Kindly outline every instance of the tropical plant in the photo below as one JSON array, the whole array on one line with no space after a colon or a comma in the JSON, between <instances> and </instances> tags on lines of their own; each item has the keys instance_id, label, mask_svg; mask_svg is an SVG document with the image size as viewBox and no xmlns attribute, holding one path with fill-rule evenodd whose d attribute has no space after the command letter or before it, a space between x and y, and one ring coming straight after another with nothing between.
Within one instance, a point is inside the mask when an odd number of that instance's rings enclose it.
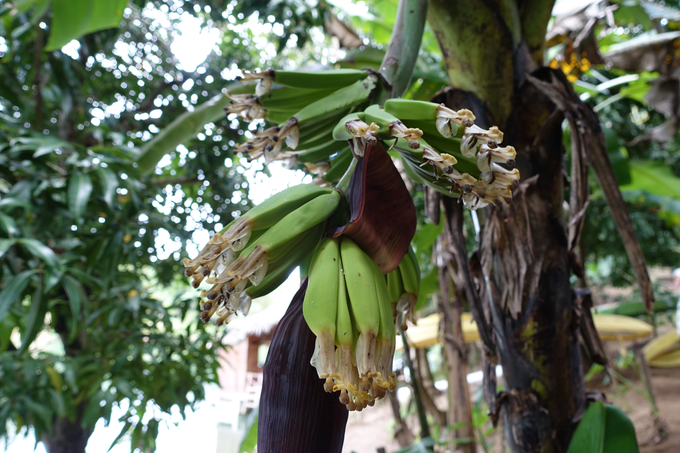
<instances>
[{"instance_id":1,"label":"tropical plant","mask_svg":"<svg viewBox=\"0 0 680 453\"><path fill-rule=\"evenodd\" d=\"M468 3L433 0L374 1L374 18L332 8L323 1L316 9L303 2L247 2L193 6L195 12L216 21L229 16L233 24L253 17L278 26L278 49L283 56L294 38L303 43L314 35L305 27L322 24L341 41L369 33L377 46L352 51L331 71L252 70L263 63L244 51L242 83L176 119L132 156L118 155L144 194L168 152L174 165L184 159L173 150L202 130L202 141L224 105L234 128L229 146L197 154L209 159L225 151L235 166L241 158L285 161L316 176L315 182L337 189L292 188L221 227L197 256L182 263L195 288L203 284L200 319L228 323L236 312L247 313L250 298L271 291L298 264L308 275L274 338L267 362L258 423L258 449L268 451L298 451L304 445L339 452L348 410L365 410L396 387L391 365L396 327L424 305L439 280L438 310L442 312L449 374L449 447L475 436L465 377L466 363L460 324L461 307L469 305L478 326L484 352L485 396L494 423L503 418L505 439L512 451L566 451L586 405L578 335L594 348L599 343L588 330L588 291L571 289L572 274L584 281L584 262L594 251L580 246L591 190L607 202L647 310L654 308L653 291L625 201L644 196L645 203L661 204L665 231L673 231L676 176L645 160L659 156L672 163L677 113L664 102L676 81L671 50L678 37L670 31L651 38L643 32L655 27L665 32L675 26L673 10L648 8L653 3L610 5L600 1L558 14L549 30L554 1ZM186 175L185 194L195 173L210 181L196 191L196 201L206 192L223 197L237 186L223 175L224 168L209 161L199 167L169 170ZM63 196L75 227L97 184L80 169ZM99 40L81 39L86 70L97 63ZM434 445L422 405L416 397L423 449ZM14 277L5 286L8 296L19 291L28 305L29 285ZM85 121L75 121L62 141L92 148L76 131ZM9 24L42 34L38 19L31 28L28 16L14 14ZM28 73L24 69L5 91L19 99ZM39 125L43 110L16 104L17 119L27 111ZM63 303L78 315L81 307L65 284ZM504 366L504 392L496 393L495 363ZM167 71L171 89L190 76ZM637 56L652 49L655 61L642 66ZM8 248L35 254L24 239ZM300 423L304 407L319 415ZM625 114L635 119L637 128L623 125ZM130 9L141 24L145 9ZM416 254L408 246L418 229ZM156 266L155 278L173 278ZM459 445L465 451L475 451L474 441ZM643 149L645 141L671 143ZM229 26L225 35L233 39L238 27ZM185 89L199 91L199 77ZM108 136L91 133L101 146ZM622 151L623 146L639 146L633 154ZM605 135L595 112L604 115ZM215 170L212 180L198 170ZM33 75L40 94L43 78ZM437 255L435 267L429 260L433 248ZM41 93L30 107L43 104ZM199 95L181 99L195 104ZM591 165L600 184L588 174ZM118 32L103 32L120 41ZM469 216L457 198L473 211ZM651 125L644 139L639 132Z\"/></svg>"},{"instance_id":2,"label":"tropical plant","mask_svg":"<svg viewBox=\"0 0 680 453\"><path fill-rule=\"evenodd\" d=\"M630 21L628 5L612 18L602 1L559 17L545 38L554 2L465 5L448 2L400 1L387 52L356 51L346 60L349 67L373 60L381 78L368 71L361 83L369 93L351 82L364 76L352 71L306 72L274 71L246 72L243 80L256 82L255 94L234 95L229 112L251 120L263 119L272 126L263 128L238 150L267 162L282 158L303 164L318 177L332 183L347 169L337 186L348 199L347 226L329 228L329 235L353 239L387 275L405 255L399 241L391 244L393 223L404 224L402 241L412 237L411 203L400 197L401 188L378 157L383 149L393 150L410 182L424 185L425 210L434 224L444 215L444 270L440 277L444 313L453 337L460 328L460 307L450 307L452 278L457 300L470 306L484 344L487 401L495 421L502 416L507 444L515 451L567 451L578 417L586 406L579 346L578 314L587 292L570 288L571 272L583 279L583 263L578 250L590 193L589 164L593 168L632 267L646 310L653 309L654 296L640 246L618 185L629 183L615 158L621 153L619 139L607 142L595 112L584 100L627 83L626 90L595 105L600 112L627 96L639 96L650 77L632 76L608 81L588 92L588 83L575 83L581 75L594 75L599 49L589 52L597 23L602 36L609 36L617 21ZM347 272L371 278L370 265L357 272L351 267L365 258L332 252L323 262L318 255L328 242L322 242L313 258L309 276L309 292L315 279L342 263L348 296L344 296L342 275L339 282L340 295L335 295L335 283L322 290L314 289L310 304L327 303L324 314L304 315L318 342L313 361L327 392L349 390L339 398L352 411L382 397L385 370L369 362L366 335L383 336L382 300L391 297L376 282L362 300L375 300L375 308L355 306ZM222 310L221 321L238 307L231 298L249 283L244 280L276 260L267 254L272 240L256 240L239 255L238 222L214 242L221 249L201 262L186 263L195 278L212 274L214 260L231 250L225 273L214 274L204 311ZM411 86L426 18L442 52L444 71L453 87L437 93L434 104L390 98L419 94L426 80L419 79ZM354 328L356 370L341 371L343 343L336 333L348 331L338 308L348 304ZM279 433L271 427L286 416L269 407L270 399L262 398L259 423L267 422L258 441L265 446L276 445ZM480 242L477 251L470 257L462 230L465 213L451 197L460 197L470 209L488 208L472 215ZM273 375L265 376L265 393L304 391L287 379L285 390ZM506 391L496 395L495 378L488 363L502 364ZM610 40L607 57L614 64L636 45L615 47ZM624 161L631 175L657 175L648 165ZM569 174L568 192L563 181L565 161L563 123L567 131ZM409 316L418 300L397 298L391 300ZM393 216L389 225L373 200L380 199ZM421 407L419 412L424 438L429 432ZM273 370L280 358L271 355L267 360ZM566 17L585 18L577 28ZM383 13L389 2L379 2L376 8ZM320 221L310 219L303 224L308 229ZM472 428L469 409L462 419ZM256 287L266 270L250 281ZM454 437L473 438L457 431L453 425ZM309 217L290 211L301 222ZM315 423L303 435L313 436ZM265 254L252 254L261 244ZM397 284L396 294L409 292ZM329 214L331 227L338 221ZM401 212L392 207L396 198ZM346 372L354 375L347 385ZM505 136L492 124L500 124ZM567 196L569 209L562 207Z\"/></svg>"},{"instance_id":3,"label":"tropical plant","mask_svg":"<svg viewBox=\"0 0 680 453\"><path fill-rule=\"evenodd\" d=\"M82 452L99 418L109 423L114 406L123 411L119 439L130 436L132 449L153 449L158 431L158 410L166 412L177 406L182 414L204 398L204 385L217 382L219 335L199 322L192 296L185 294L185 283L178 280L179 251L192 243L205 225L218 224L249 207L240 191L246 187L245 178L235 168L239 160L228 151L228 142L239 136L226 125L212 123L223 116L222 107L193 109L200 99L221 98L220 69L209 62L197 70L182 67L167 49L169 36L183 17L176 4L137 2L116 2L114 13L105 9L115 2L35 2L6 3L1 8L2 46L0 93L0 230L0 433L4 436L30 427L49 452ZM232 46L234 51L219 59L227 65L230 58L248 59L251 55L245 47ZM162 133L178 116L191 132ZM198 3L185 16L208 14L208 4ZM122 19L120 28L79 36L115 24Z\"/></svg>"}]
</instances>

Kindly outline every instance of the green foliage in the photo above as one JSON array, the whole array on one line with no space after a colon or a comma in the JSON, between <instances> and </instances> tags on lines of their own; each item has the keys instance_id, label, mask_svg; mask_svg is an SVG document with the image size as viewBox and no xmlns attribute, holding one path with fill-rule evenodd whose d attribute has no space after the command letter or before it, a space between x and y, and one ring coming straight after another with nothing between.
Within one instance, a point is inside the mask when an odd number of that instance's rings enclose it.
<instances>
[{"instance_id":1,"label":"green foliage","mask_svg":"<svg viewBox=\"0 0 680 453\"><path fill-rule=\"evenodd\" d=\"M639 452L634 427L629 418L617 407L597 401L589 406L577 428L569 447L569 452L616 453L634 453Z\"/></svg>"},{"instance_id":2,"label":"green foliage","mask_svg":"<svg viewBox=\"0 0 680 453\"><path fill-rule=\"evenodd\" d=\"M46 50L50 51L58 49L69 43L72 39L76 39L85 34L118 26L123 17L123 11L129 0L53 0L53 7L52 28Z\"/></svg>"},{"instance_id":3,"label":"green foliage","mask_svg":"<svg viewBox=\"0 0 680 453\"><path fill-rule=\"evenodd\" d=\"M51 434L52 424L64 417L91 430L101 417L109 423L113 405L122 407L124 427L118 439L132 435L132 445L146 450L155 444L159 421L144 415L151 406L168 413L175 404L182 413L204 397L204 384L217 381L217 355L222 347L216 330L198 322L194 292L185 294L179 249L194 242L196 231L231 221L232 213L247 209L249 202L235 191L246 189L245 177L236 168L239 159L227 150L240 138L238 121L226 124L211 117L174 145L159 167L154 161L145 172L136 162L138 149L177 117L221 93L221 67L215 54L197 72L186 72L169 52L170 33L182 18L177 14L161 25L142 10L166 7L165 2L132 2L119 28L81 36L76 60L60 51L39 53L44 40L57 36L62 2L54 1L51 9L41 7L50 2L22 2L24 7L0 12L0 29L7 47L0 56L0 233L0 436L10 435L6 429L32 427L37 440ZM247 47L231 45L230 53L221 57L220 62L249 61L252 54ZM122 2L106 2L109 8ZM202 12L206 3L196 2Z\"/></svg>"},{"instance_id":4,"label":"green foliage","mask_svg":"<svg viewBox=\"0 0 680 453\"><path fill-rule=\"evenodd\" d=\"M584 226L582 240L588 255L587 269L587 275L592 282L599 285L610 284L621 286L633 284L632 271L622 242L620 238L606 202L600 198L592 199L588 209L588 220ZM680 247L680 239L678 227L672 223L668 222L658 215L658 206L643 200L633 203L627 203L628 210L645 258L649 266L675 266L678 262Z\"/></svg>"},{"instance_id":5,"label":"green foliage","mask_svg":"<svg viewBox=\"0 0 680 453\"><path fill-rule=\"evenodd\" d=\"M239 449L239 453L251 453L255 450L257 442L258 422L259 419L258 414L259 412L257 408L250 413L246 426L245 434L241 442Z\"/></svg>"}]
</instances>

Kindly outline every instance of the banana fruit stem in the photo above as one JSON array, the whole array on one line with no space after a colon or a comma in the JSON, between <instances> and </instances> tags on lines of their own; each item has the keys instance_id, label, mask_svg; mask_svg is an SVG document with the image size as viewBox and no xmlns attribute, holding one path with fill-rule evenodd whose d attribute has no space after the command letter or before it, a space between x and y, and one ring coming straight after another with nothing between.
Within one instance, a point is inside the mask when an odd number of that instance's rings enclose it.
<instances>
[{"instance_id":1,"label":"banana fruit stem","mask_svg":"<svg viewBox=\"0 0 680 453\"><path fill-rule=\"evenodd\" d=\"M381 65L380 73L392 87L391 97L402 97L409 85L415 66L422 40L423 33L427 15L429 0L399 0L398 8L394 28L389 46Z\"/></svg>"},{"instance_id":2,"label":"banana fruit stem","mask_svg":"<svg viewBox=\"0 0 680 453\"><path fill-rule=\"evenodd\" d=\"M343 195L345 199L349 199L347 193L352 174L353 174L356 168L358 161L356 157L353 157L351 162L345 173L339 181L336 187Z\"/></svg>"}]
</instances>

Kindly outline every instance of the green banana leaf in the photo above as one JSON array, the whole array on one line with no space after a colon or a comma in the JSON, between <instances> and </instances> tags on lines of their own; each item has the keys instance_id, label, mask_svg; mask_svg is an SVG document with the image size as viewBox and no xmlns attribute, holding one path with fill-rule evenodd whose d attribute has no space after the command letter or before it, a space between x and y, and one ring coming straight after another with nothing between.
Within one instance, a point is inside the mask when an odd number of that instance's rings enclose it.
<instances>
[{"instance_id":1,"label":"green banana leaf","mask_svg":"<svg viewBox=\"0 0 680 453\"><path fill-rule=\"evenodd\" d=\"M644 191L651 194L680 200L680 178L674 175L669 167L662 162L656 161L632 161L630 163L631 183L620 186L621 192L632 191Z\"/></svg>"},{"instance_id":2,"label":"green banana leaf","mask_svg":"<svg viewBox=\"0 0 680 453\"><path fill-rule=\"evenodd\" d=\"M597 308L596 312L602 314L615 314L634 317L637 316L641 316L647 314L643 302L628 302L615 306L602 309ZM676 309L677 301L657 300L653 309L655 314L657 313Z\"/></svg>"},{"instance_id":3,"label":"green banana leaf","mask_svg":"<svg viewBox=\"0 0 680 453\"><path fill-rule=\"evenodd\" d=\"M577 428L569 446L568 453L639 453L636 436L633 424L623 411L617 407L597 401L589 406Z\"/></svg>"}]
</instances>

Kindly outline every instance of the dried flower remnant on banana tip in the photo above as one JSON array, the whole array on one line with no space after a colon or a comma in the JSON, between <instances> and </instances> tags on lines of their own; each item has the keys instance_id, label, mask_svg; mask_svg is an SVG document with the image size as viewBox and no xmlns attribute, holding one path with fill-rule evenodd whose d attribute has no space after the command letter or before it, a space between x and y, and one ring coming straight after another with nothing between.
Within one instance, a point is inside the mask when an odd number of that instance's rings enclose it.
<instances>
[{"instance_id":1,"label":"dried flower remnant on banana tip","mask_svg":"<svg viewBox=\"0 0 680 453\"><path fill-rule=\"evenodd\" d=\"M429 148L423 149L423 159L441 170L443 176L454 183L452 189L458 187L462 193L461 197L466 206L471 209L478 209L493 204L506 204L512 202L512 189L517 187L520 178L519 171L515 167L516 149L511 146L500 147L504 135L495 125L487 130L474 124L475 117L470 111L465 109L455 112L443 106L438 106L436 119L437 130L444 136L450 137L452 134L451 123L464 127L459 150L464 157L475 157L477 168L482 172L478 180L467 173L461 174L452 166L457 162L454 157Z\"/></svg>"},{"instance_id":2,"label":"dried flower remnant on banana tip","mask_svg":"<svg viewBox=\"0 0 680 453\"><path fill-rule=\"evenodd\" d=\"M418 140L422 137L423 133L420 129L416 128L408 128L400 121L394 121L388 126L392 136L398 139L402 138L408 141L408 146L412 149L417 149L421 146Z\"/></svg>"},{"instance_id":3,"label":"dried flower remnant on banana tip","mask_svg":"<svg viewBox=\"0 0 680 453\"><path fill-rule=\"evenodd\" d=\"M266 118L266 111L259 103L257 97L251 94L232 94L227 91L227 97L231 98L230 105L224 109L227 114L231 114L232 113L241 115L245 119L250 122L258 119L262 119Z\"/></svg>"},{"instance_id":4,"label":"dried flower remnant on banana tip","mask_svg":"<svg viewBox=\"0 0 680 453\"><path fill-rule=\"evenodd\" d=\"M256 81L256 95L261 96L267 93L271 90L274 80L274 72L270 70L269 71L259 72L252 72L244 71L243 77L237 77L236 80L249 81Z\"/></svg>"},{"instance_id":5,"label":"dried flower remnant on banana tip","mask_svg":"<svg viewBox=\"0 0 680 453\"><path fill-rule=\"evenodd\" d=\"M250 229L247 225L247 218L237 220L225 234L216 233L209 242L194 260L184 259L185 275L193 277L192 286L197 289L203 280L212 285L211 289L201 291L201 298L206 300L201 307L200 319L205 322L217 315L216 325L225 324L232 320L237 312L245 316L249 310L251 301L249 297L243 293L248 281L255 285L259 284L266 275L268 265L266 253L261 247L257 247L246 257L237 257L238 253L247 242L250 235Z\"/></svg>"},{"instance_id":6,"label":"dried flower remnant on banana tip","mask_svg":"<svg viewBox=\"0 0 680 453\"><path fill-rule=\"evenodd\" d=\"M353 152L359 157L363 156L367 144L374 143L377 139L373 134L379 130L379 126L373 122L369 125L360 119L353 119L345 123L345 127L352 137L353 145Z\"/></svg>"},{"instance_id":7,"label":"dried flower remnant on banana tip","mask_svg":"<svg viewBox=\"0 0 680 453\"><path fill-rule=\"evenodd\" d=\"M254 160L264 156L266 164L278 159L284 144L292 149L297 148L300 136L298 124L298 120L293 116L282 127L276 126L258 132L253 132L253 138L237 146L236 151L243 153L249 156L250 160Z\"/></svg>"}]
</instances>

